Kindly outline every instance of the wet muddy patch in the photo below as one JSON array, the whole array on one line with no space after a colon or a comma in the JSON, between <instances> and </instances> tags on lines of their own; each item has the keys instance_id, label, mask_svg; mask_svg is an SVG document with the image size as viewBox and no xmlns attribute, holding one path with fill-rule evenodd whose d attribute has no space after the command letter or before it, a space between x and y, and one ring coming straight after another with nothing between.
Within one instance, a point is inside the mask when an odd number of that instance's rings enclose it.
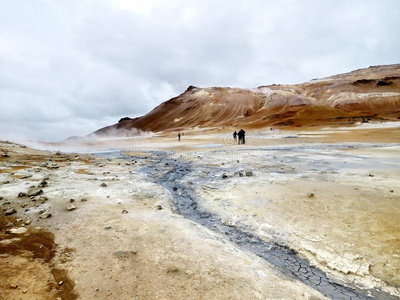
<instances>
[{"instance_id":1,"label":"wet muddy patch","mask_svg":"<svg viewBox=\"0 0 400 300\"><path fill-rule=\"evenodd\" d=\"M0 299L55 299L59 298L68 300L78 298L74 291L74 282L68 277L67 272L54 266L54 257L56 253L57 247L55 243L53 234L40 228L33 228L26 226L16 218L8 217L0 217Z\"/></svg>"}]
</instances>

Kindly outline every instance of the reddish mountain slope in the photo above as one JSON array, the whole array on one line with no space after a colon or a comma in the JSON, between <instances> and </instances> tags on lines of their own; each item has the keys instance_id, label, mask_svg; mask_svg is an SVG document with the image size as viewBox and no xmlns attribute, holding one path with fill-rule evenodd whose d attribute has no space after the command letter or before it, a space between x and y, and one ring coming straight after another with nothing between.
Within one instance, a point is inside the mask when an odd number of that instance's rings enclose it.
<instances>
[{"instance_id":1,"label":"reddish mountain slope","mask_svg":"<svg viewBox=\"0 0 400 300\"><path fill-rule=\"evenodd\" d=\"M334 124L352 122L358 118L373 119L396 120L400 118L400 64L395 65L377 66L312 81L296 85L277 85L265 86L250 90L243 89L214 87L210 88L198 88L191 86L182 94L163 103L144 116L133 119L126 118L122 119L118 123L98 130L93 134L100 135L136 134L138 130L155 132L188 129L199 126L204 127L238 126L242 127L289 126L296 126L326 124Z\"/></svg>"}]
</instances>

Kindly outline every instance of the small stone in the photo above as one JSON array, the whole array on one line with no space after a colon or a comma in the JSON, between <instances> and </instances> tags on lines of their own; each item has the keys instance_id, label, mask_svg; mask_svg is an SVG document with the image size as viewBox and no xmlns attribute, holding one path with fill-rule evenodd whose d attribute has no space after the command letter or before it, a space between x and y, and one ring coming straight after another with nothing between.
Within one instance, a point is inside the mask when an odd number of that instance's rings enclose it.
<instances>
[{"instance_id":1,"label":"small stone","mask_svg":"<svg viewBox=\"0 0 400 300\"><path fill-rule=\"evenodd\" d=\"M99 186L103 187L107 187L107 184L105 183L103 183Z\"/></svg>"},{"instance_id":2,"label":"small stone","mask_svg":"<svg viewBox=\"0 0 400 300\"><path fill-rule=\"evenodd\" d=\"M78 207L76 205L72 204L71 204L67 206L66 209L67 211L71 211L76 209Z\"/></svg>"},{"instance_id":3,"label":"small stone","mask_svg":"<svg viewBox=\"0 0 400 300\"><path fill-rule=\"evenodd\" d=\"M30 225L31 224L31 220L26 220L25 223L25 225Z\"/></svg>"},{"instance_id":4,"label":"small stone","mask_svg":"<svg viewBox=\"0 0 400 300\"><path fill-rule=\"evenodd\" d=\"M89 200L87 198L83 198L82 197L81 202L85 202Z\"/></svg>"},{"instance_id":5,"label":"small stone","mask_svg":"<svg viewBox=\"0 0 400 300\"><path fill-rule=\"evenodd\" d=\"M18 222L22 222L24 220L22 218L18 218L14 221Z\"/></svg>"},{"instance_id":6,"label":"small stone","mask_svg":"<svg viewBox=\"0 0 400 300\"><path fill-rule=\"evenodd\" d=\"M76 201L73 199L68 200L71 202L69 203L72 203Z\"/></svg>"},{"instance_id":7,"label":"small stone","mask_svg":"<svg viewBox=\"0 0 400 300\"><path fill-rule=\"evenodd\" d=\"M128 212L128 211L124 209L123 211L122 209L122 214L127 214Z\"/></svg>"},{"instance_id":8,"label":"small stone","mask_svg":"<svg viewBox=\"0 0 400 300\"><path fill-rule=\"evenodd\" d=\"M48 200L48 198L44 196L41 196L37 199L40 201L44 202Z\"/></svg>"},{"instance_id":9,"label":"small stone","mask_svg":"<svg viewBox=\"0 0 400 300\"><path fill-rule=\"evenodd\" d=\"M253 172L251 171L246 171L245 174L247 176L253 176Z\"/></svg>"},{"instance_id":10,"label":"small stone","mask_svg":"<svg viewBox=\"0 0 400 300\"><path fill-rule=\"evenodd\" d=\"M43 190L41 189L30 189L27 194L30 197L39 196L37 195L43 194Z\"/></svg>"},{"instance_id":11,"label":"small stone","mask_svg":"<svg viewBox=\"0 0 400 300\"><path fill-rule=\"evenodd\" d=\"M160 205L157 205L156 208L157 210L161 210L164 208Z\"/></svg>"},{"instance_id":12,"label":"small stone","mask_svg":"<svg viewBox=\"0 0 400 300\"><path fill-rule=\"evenodd\" d=\"M109 225L104 227L105 230L109 230L112 229L112 226Z\"/></svg>"},{"instance_id":13,"label":"small stone","mask_svg":"<svg viewBox=\"0 0 400 300\"><path fill-rule=\"evenodd\" d=\"M26 193L22 192L21 191L18 195L18 197L25 197L26 195Z\"/></svg>"},{"instance_id":14,"label":"small stone","mask_svg":"<svg viewBox=\"0 0 400 300\"><path fill-rule=\"evenodd\" d=\"M29 291L25 289L26 290L23 290L24 295L25 294Z\"/></svg>"},{"instance_id":15,"label":"small stone","mask_svg":"<svg viewBox=\"0 0 400 300\"><path fill-rule=\"evenodd\" d=\"M228 176L226 173L223 173L221 177L223 178L221 179L225 179L229 177Z\"/></svg>"},{"instance_id":16,"label":"small stone","mask_svg":"<svg viewBox=\"0 0 400 300\"><path fill-rule=\"evenodd\" d=\"M48 186L48 185L47 181L43 180L39 185L39 187L44 187Z\"/></svg>"},{"instance_id":17,"label":"small stone","mask_svg":"<svg viewBox=\"0 0 400 300\"><path fill-rule=\"evenodd\" d=\"M63 283L63 281L61 281L57 284L60 285L64 284Z\"/></svg>"},{"instance_id":18,"label":"small stone","mask_svg":"<svg viewBox=\"0 0 400 300\"><path fill-rule=\"evenodd\" d=\"M391 193L395 192L393 191L395 190L390 190Z\"/></svg>"},{"instance_id":19,"label":"small stone","mask_svg":"<svg viewBox=\"0 0 400 300\"><path fill-rule=\"evenodd\" d=\"M60 166L56 163L53 163L49 166L47 167L50 169L58 169L59 167Z\"/></svg>"},{"instance_id":20,"label":"small stone","mask_svg":"<svg viewBox=\"0 0 400 300\"><path fill-rule=\"evenodd\" d=\"M27 229L23 227L18 227L20 228L14 228L9 231L13 234L21 234L26 232L27 230Z\"/></svg>"},{"instance_id":21,"label":"small stone","mask_svg":"<svg viewBox=\"0 0 400 300\"><path fill-rule=\"evenodd\" d=\"M44 213L40 214L40 218L43 219L45 219L50 217L53 215L49 212L42 212Z\"/></svg>"},{"instance_id":22,"label":"small stone","mask_svg":"<svg viewBox=\"0 0 400 300\"><path fill-rule=\"evenodd\" d=\"M315 196L315 194L313 193L308 193L307 196L309 198L314 198Z\"/></svg>"},{"instance_id":23,"label":"small stone","mask_svg":"<svg viewBox=\"0 0 400 300\"><path fill-rule=\"evenodd\" d=\"M19 288L18 287L18 286L19 285L14 284L10 285L10 288L15 289Z\"/></svg>"},{"instance_id":24,"label":"small stone","mask_svg":"<svg viewBox=\"0 0 400 300\"><path fill-rule=\"evenodd\" d=\"M369 177L374 177L374 174L371 174L370 172Z\"/></svg>"},{"instance_id":25,"label":"small stone","mask_svg":"<svg viewBox=\"0 0 400 300\"><path fill-rule=\"evenodd\" d=\"M11 215L17 212L14 208L10 208L12 209L9 209L5 211L5 215Z\"/></svg>"}]
</instances>

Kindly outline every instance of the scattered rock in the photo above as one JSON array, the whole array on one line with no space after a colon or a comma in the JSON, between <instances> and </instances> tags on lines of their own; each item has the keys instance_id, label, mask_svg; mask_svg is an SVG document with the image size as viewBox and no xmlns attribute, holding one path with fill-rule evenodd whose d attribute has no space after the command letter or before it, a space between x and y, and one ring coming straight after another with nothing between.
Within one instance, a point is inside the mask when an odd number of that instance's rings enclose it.
<instances>
[{"instance_id":1,"label":"scattered rock","mask_svg":"<svg viewBox=\"0 0 400 300\"><path fill-rule=\"evenodd\" d=\"M393 191L395 190L390 190L391 193L395 192Z\"/></svg>"},{"instance_id":2,"label":"scattered rock","mask_svg":"<svg viewBox=\"0 0 400 300\"><path fill-rule=\"evenodd\" d=\"M43 190L42 189L38 189L32 188L34 189L30 189L27 194L30 197L35 197L35 196L43 194Z\"/></svg>"},{"instance_id":3,"label":"scattered rock","mask_svg":"<svg viewBox=\"0 0 400 300\"><path fill-rule=\"evenodd\" d=\"M128 212L128 211L124 209L123 211L122 209L122 214L127 214Z\"/></svg>"},{"instance_id":4,"label":"scattered rock","mask_svg":"<svg viewBox=\"0 0 400 300\"><path fill-rule=\"evenodd\" d=\"M44 180L38 185L40 188L48 186L48 182Z\"/></svg>"},{"instance_id":5,"label":"scattered rock","mask_svg":"<svg viewBox=\"0 0 400 300\"><path fill-rule=\"evenodd\" d=\"M81 202L85 202L89 200L87 198L83 198L82 197Z\"/></svg>"},{"instance_id":6,"label":"scattered rock","mask_svg":"<svg viewBox=\"0 0 400 300\"><path fill-rule=\"evenodd\" d=\"M25 197L26 195L26 193L22 192L21 191L18 195L18 197Z\"/></svg>"},{"instance_id":7,"label":"scattered rock","mask_svg":"<svg viewBox=\"0 0 400 300\"><path fill-rule=\"evenodd\" d=\"M308 193L307 196L309 198L314 198L315 196L315 194L313 193Z\"/></svg>"},{"instance_id":8,"label":"scattered rock","mask_svg":"<svg viewBox=\"0 0 400 300\"><path fill-rule=\"evenodd\" d=\"M53 163L49 165L48 164L47 168L52 169L58 169L59 167L60 166L56 163Z\"/></svg>"},{"instance_id":9,"label":"scattered rock","mask_svg":"<svg viewBox=\"0 0 400 300\"><path fill-rule=\"evenodd\" d=\"M26 220L25 223L25 225L30 225L31 224L31 220Z\"/></svg>"},{"instance_id":10,"label":"scattered rock","mask_svg":"<svg viewBox=\"0 0 400 300\"><path fill-rule=\"evenodd\" d=\"M76 205L72 204L71 204L67 206L66 209L67 211L71 211L76 209L78 207Z\"/></svg>"},{"instance_id":11,"label":"scattered rock","mask_svg":"<svg viewBox=\"0 0 400 300\"><path fill-rule=\"evenodd\" d=\"M43 219L45 219L50 217L53 215L49 212L45 212L47 211L43 212L44 213L40 214L40 218Z\"/></svg>"},{"instance_id":12,"label":"scattered rock","mask_svg":"<svg viewBox=\"0 0 400 300\"><path fill-rule=\"evenodd\" d=\"M157 205L156 208L157 210L161 210L164 208L160 205Z\"/></svg>"},{"instance_id":13,"label":"scattered rock","mask_svg":"<svg viewBox=\"0 0 400 300\"><path fill-rule=\"evenodd\" d=\"M21 234L27 232L27 229L23 227L18 227L20 228L14 228L10 230L10 233L15 234Z\"/></svg>"},{"instance_id":14,"label":"scattered rock","mask_svg":"<svg viewBox=\"0 0 400 300\"><path fill-rule=\"evenodd\" d=\"M107 187L107 184L105 183L103 183L99 186L103 187Z\"/></svg>"},{"instance_id":15,"label":"scattered rock","mask_svg":"<svg viewBox=\"0 0 400 300\"><path fill-rule=\"evenodd\" d=\"M11 208L5 211L5 215L11 215L16 213L17 211L13 208Z\"/></svg>"},{"instance_id":16,"label":"scattered rock","mask_svg":"<svg viewBox=\"0 0 400 300\"><path fill-rule=\"evenodd\" d=\"M104 227L105 230L109 230L112 229L112 226L110 225Z\"/></svg>"},{"instance_id":17,"label":"scattered rock","mask_svg":"<svg viewBox=\"0 0 400 300\"><path fill-rule=\"evenodd\" d=\"M374 174L371 174L370 172L369 177L374 177Z\"/></svg>"},{"instance_id":18,"label":"scattered rock","mask_svg":"<svg viewBox=\"0 0 400 300\"><path fill-rule=\"evenodd\" d=\"M49 199L45 196L41 196L37 199L40 201L44 202L48 200Z\"/></svg>"},{"instance_id":19,"label":"scattered rock","mask_svg":"<svg viewBox=\"0 0 400 300\"><path fill-rule=\"evenodd\" d=\"M26 174L28 175L24 175L18 179L25 179L30 178L34 175L30 174Z\"/></svg>"},{"instance_id":20,"label":"scattered rock","mask_svg":"<svg viewBox=\"0 0 400 300\"><path fill-rule=\"evenodd\" d=\"M223 178L221 179L225 179L229 177L228 176L226 173L223 173L221 177Z\"/></svg>"},{"instance_id":21,"label":"scattered rock","mask_svg":"<svg viewBox=\"0 0 400 300\"><path fill-rule=\"evenodd\" d=\"M253 176L254 175L252 171L245 171L245 175L248 176Z\"/></svg>"},{"instance_id":22,"label":"scattered rock","mask_svg":"<svg viewBox=\"0 0 400 300\"><path fill-rule=\"evenodd\" d=\"M69 201L70 203L74 203L75 201L75 199L70 199Z\"/></svg>"}]
</instances>

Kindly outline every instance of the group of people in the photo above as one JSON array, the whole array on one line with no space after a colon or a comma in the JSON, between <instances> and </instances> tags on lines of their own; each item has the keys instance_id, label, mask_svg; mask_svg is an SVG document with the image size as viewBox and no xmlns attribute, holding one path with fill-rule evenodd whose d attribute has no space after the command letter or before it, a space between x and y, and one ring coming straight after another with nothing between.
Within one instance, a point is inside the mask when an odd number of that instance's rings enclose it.
<instances>
[{"instance_id":1,"label":"group of people","mask_svg":"<svg viewBox=\"0 0 400 300\"><path fill-rule=\"evenodd\" d=\"M245 136L246 132L242 129L241 128L239 132L234 131L233 136L235 144L238 143L239 145L241 144L245 144Z\"/></svg>"}]
</instances>

